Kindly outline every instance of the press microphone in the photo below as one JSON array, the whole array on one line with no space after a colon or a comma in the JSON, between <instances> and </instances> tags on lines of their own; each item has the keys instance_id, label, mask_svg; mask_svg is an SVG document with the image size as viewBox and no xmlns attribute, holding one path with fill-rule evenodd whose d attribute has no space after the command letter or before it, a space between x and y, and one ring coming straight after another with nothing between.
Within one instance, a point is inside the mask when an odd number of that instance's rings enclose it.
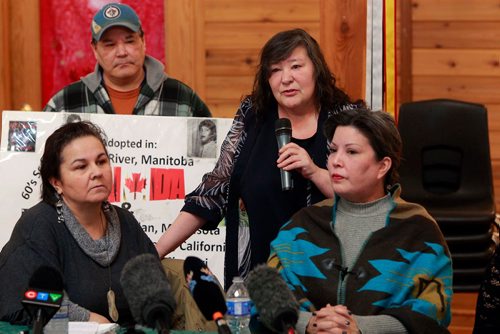
<instances>
[{"instance_id":1,"label":"press microphone","mask_svg":"<svg viewBox=\"0 0 500 334\"><path fill-rule=\"evenodd\" d=\"M192 256L188 256L184 261L184 274L191 294L202 314L208 320L214 320L219 334L231 334L231 331L223 315L227 312L227 308L223 291L218 280L213 274L205 263L199 258Z\"/></svg>"},{"instance_id":2,"label":"press microphone","mask_svg":"<svg viewBox=\"0 0 500 334\"><path fill-rule=\"evenodd\" d=\"M62 303L64 286L62 276L55 268L47 266L40 266L33 274L29 281L29 286L24 295L22 301L23 306L33 320L33 325L32 332L35 334L43 334L43 328L59 309Z\"/></svg>"},{"instance_id":3,"label":"press microphone","mask_svg":"<svg viewBox=\"0 0 500 334\"><path fill-rule=\"evenodd\" d=\"M164 334L169 333L171 319L176 307L176 303L172 294L171 288L158 256L148 253L137 256L129 260L125 265L121 274L120 281L132 315L137 323L152 328L156 328L158 332Z\"/></svg>"},{"instance_id":4,"label":"press microphone","mask_svg":"<svg viewBox=\"0 0 500 334\"><path fill-rule=\"evenodd\" d=\"M274 332L281 333L294 333L296 324L298 320L299 305L291 291L276 269L267 266L264 264L255 267L249 274L245 281L251 298L259 314L259 319L266 327Z\"/></svg>"},{"instance_id":5,"label":"press microphone","mask_svg":"<svg viewBox=\"0 0 500 334\"><path fill-rule=\"evenodd\" d=\"M291 123L289 119L285 118L281 118L275 121L275 132L279 150L280 149L291 141L292 131ZM293 181L290 172L280 169L281 179L281 183L282 191L289 190L293 188Z\"/></svg>"}]
</instances>

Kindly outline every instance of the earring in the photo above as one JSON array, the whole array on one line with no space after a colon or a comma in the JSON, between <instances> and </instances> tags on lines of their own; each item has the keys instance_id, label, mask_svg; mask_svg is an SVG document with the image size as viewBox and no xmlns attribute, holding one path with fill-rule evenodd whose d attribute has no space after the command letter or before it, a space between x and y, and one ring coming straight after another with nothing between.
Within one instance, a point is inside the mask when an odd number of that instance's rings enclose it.
<instances>
[{"instance_id":1,"label":"earring","mask_svg":"<svg viewBox=\"0 0 500 334\"><path fill-rule=\"evenodd\" d=\"M56 195L57 201L55 205L56 207L57 219L58 223L64 223L65 221L63 213L63 202L61 197L59 193L56 192Z\"/></svg>"}]
</instances>

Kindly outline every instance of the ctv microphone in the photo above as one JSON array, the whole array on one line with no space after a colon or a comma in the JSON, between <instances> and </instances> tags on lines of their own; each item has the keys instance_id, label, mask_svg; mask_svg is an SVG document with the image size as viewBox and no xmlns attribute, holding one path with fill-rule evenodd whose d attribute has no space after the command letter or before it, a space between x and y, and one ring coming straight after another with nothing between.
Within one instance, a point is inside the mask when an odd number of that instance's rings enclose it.
<instances>
[{"instance_id":1,"label":"ctv microphone","mask_svg":"<svg viewBox=\"0 0 500 334\"><path fill-rule=\"evenodd\" d=\"M137 323L152 328L156 328L158 333L167 334L169 330L172 316L175 310L176 303L172 295L171 288L165 273L158 257L152 254L146 253L137 256L129 260L125 265L121 274L120 281L132 315Z\"/></svg>"},{"instance_id":2,"label":"ctv microphone","mask_svg":"<svg viewBox=\"0 0 500 334\"><path fill-rule=\"evenodd\" d=\"M32 330L34 334L43 334L43 328L59 309L61 305L63 297L63 280L61 274L55 268L47 266L40 266L33 274L29 282L29 287L24 294L22 301L23 306L33 320L33 328Z\"/></svg>"},{"instance_id":3,"label":"ctv microphone","mask_svg":"<svg viewBox=\"0 0 500 334\"><path fill-rule=\"evenodd\" d=\"M190 291L199 309L207 320L213 320L217 326L219 334L231 334L231 331L224 318L224 314L227 312L227 308L223 291L218 280L217 279L203 261L197 257L189 256L184 260L184 274Z\"/></svg>"},{"instance_id":4,"label":"ctv microphone","mask_svg":"<svg viewBox=\"0 0 500 334\"><path fill-rule=\"evenodd\" d=\"M279 150L280 149L291 141L292 129L290 120L286 118L281 118L275 121L275 132ZM290 172L282 169L280 171L281 177L281 181L282 191L289 190L293 188L293 181Z\"/></svg>"},{"instance_id":5,"label":"ctv microphone","mask_svg":"<svg viewBox=\"0 0 500 334\"><path fill-rule=\"evenodd\" d=\"M254 303L259 314L260 320L266 327L275 332L289 334L294 332L298 317L299 306L293 294L285 282L276 269L268 267L264 264L255 267L249 274L246 283L250 296Z\"/></svg>"}]
</instances>

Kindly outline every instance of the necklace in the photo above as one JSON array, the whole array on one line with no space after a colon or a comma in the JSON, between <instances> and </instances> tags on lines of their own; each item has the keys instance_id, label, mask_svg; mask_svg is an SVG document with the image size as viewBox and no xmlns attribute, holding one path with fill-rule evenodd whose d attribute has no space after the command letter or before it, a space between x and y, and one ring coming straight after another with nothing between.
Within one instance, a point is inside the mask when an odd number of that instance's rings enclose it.
<instances>
[{"instance_id":1,"label":"necklace","mask_svg":"<svg viewBox=\"0 0 500 334\"><path fill-rule=\"evenodd\" d=\"M101 222L105 232L106 250L107 255L108 259L108 276L109 288L107 294L108 312L111 319L115 322L117 322L119 315L116 305L115 298L115 294L111 286L111 271L110 267L111 265L110 260L109 249L110 249L108 228L105 228L102 211L100 213Z\"/></svg>"}]
</instances>

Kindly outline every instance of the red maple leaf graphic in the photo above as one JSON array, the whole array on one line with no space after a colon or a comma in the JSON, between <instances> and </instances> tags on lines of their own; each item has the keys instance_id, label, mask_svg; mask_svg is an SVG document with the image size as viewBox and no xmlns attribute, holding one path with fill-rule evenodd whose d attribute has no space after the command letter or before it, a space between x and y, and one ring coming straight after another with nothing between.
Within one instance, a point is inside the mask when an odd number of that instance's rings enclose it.
<instances>
[{"instance_id":1,"label":"red maple leaf graphic","mask_svg":"<svg viewBox=\"0 0 500 334\"><path fill-rule=\"evenodd\" d=\"M134 201L136 198L136 194L142 192L146 185L146 180L145 178L141 178L141 174L139 173L132 173L132 178L126 178L125 181L125 185L129 190L130 192L134 193Z\"/></svg>"}]
</instances>

